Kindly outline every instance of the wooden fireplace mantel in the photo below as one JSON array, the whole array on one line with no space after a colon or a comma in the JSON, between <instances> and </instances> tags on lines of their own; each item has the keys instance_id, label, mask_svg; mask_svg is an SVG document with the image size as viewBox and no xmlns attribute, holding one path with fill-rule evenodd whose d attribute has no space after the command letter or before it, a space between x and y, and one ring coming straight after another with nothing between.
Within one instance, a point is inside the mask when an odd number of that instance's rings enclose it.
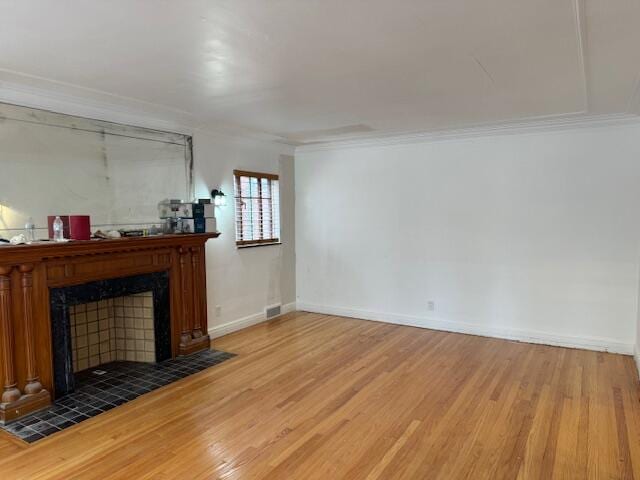
<instances>
[{"instance_id":1,"label":"wooden fireplace mantel","mask_svg":"<svg viewBox=\"0 0 640 480\"><path fill-rule=\"evenodd\" d=\"M0 246L0 384L2 391L0 402L0 422L6 422L48 405L54 392L49 289L82 284L94 281L165 271L169 273L172 344L172 356L184 355L210 347L207 327L205 256L205 243L208 239L218 237L217 233L81 241L62 243L47 242L18 246Z\"/></svg>"}]
</instances>

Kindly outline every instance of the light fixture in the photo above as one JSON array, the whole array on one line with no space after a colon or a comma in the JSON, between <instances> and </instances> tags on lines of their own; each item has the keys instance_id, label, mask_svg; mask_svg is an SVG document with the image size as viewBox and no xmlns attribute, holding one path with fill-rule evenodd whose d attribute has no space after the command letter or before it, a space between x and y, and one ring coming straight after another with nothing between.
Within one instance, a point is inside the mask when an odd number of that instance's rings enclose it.
<instances>
[{"instance_id":1,"label":"light fixture","mask_svg":"<svg viewBox=\"0 0 640 480\"><path fill-rule=\"evenodd\" d=\"M219 207L226 206L226 196L221 190L215 189L211 191L211 195L214 201L214 205Z\"/></svg>"}]
</instances>

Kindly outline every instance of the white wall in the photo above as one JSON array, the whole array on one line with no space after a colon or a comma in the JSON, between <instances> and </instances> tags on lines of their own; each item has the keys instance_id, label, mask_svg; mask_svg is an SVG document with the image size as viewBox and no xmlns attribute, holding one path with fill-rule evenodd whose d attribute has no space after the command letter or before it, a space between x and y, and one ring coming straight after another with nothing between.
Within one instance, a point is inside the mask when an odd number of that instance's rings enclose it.
<instances>
[{"instance_id":1,"label":"white wall","mask_svg":"<svg viewBox=\"0 0 640 480\"><path fill-rule=\"evenodd\" d=\"M301 309L495 336L631 353L636 342L640 233L640 126L627 126L563 132L508 135L414 144L319 150L300 148L296 153L297 297ZM436 302L434 311L428 311L428 301Z\"/></svg>"},{"instance_id":2,"label":"white wall","mask_svg":"<svg viewBox=\"0 0 640 480\"><path fill-rule=\"evenodd\" d=\"M293 183L294 179L294 160L288 147L254 141L225 137L199 132L194 135L195 185L196 197L207 197L211 189L220 188L228 197L227 207L218 208L216 213L220 237L209 241L207 245L207 288L209 328L211 335L218 336L263 320L265 306L281 303L289 310L294 308L295 296L295 203ZM233 169L280 174L281 228L282 245L237 249L235 245L235 234L233 192ZM220 312L216 312L216 306L220 306Z\"/></svg>"}]
</instances>

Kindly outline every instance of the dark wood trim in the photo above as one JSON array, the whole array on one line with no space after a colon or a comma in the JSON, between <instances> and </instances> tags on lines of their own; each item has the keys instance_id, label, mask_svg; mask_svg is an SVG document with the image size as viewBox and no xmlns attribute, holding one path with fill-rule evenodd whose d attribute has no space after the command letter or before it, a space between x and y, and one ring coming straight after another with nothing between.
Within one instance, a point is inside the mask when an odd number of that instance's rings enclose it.
<instances>
[{"instance_id":1,"label":"dark wood trim","mask_svg":"<svg viewBox=\"0 0 640 480\"><path fill-rule=\"evenodd\" d=\"M177 234L148 237L136 237L105 240L73 241L60 243L51 241L29 245L7 246L0 246L0 265L15 263L27 263L49 259L75 257L83 255L94 255L102 253L122 252L149 249L156 249L162 247L169 247L173 248L177 245L196 245L211 238L217 238L220 233L204 233L200 234Z\"/></svg>"},{"instance_id":2,"label":"dark wood trim","mask_svg":"<svg viewBox=\"0 0 640 480\"><path fill-rule=\"evenodd\" d=\"M200 290L203 286L202 279L202 271L200 259L201 257L201 248L197 247L191 247L191 256L192 266L191 270L192 276L193 300L193 323L192 338L197 339L203 336L203 330L202 319L206 314L202 309L201 299L206 295L206 290Z\"/></svg>"},{"instance_id":3,"label":"dark wood trim","mask_svg":"<svg viewBox=\"0 0 640 480\"><path fill-rule=\"evenodd\" d=\"M234 221L236 228L236 238L243 238L244 233L242 205L241 190L240 176L234 175L235 185L234 199L235 201L235 209ZM240 221L238 225L238 217Z\"/></svg>"},{"instance_id":4,"label":"dark wood trim","mask_svg":"<svg viewBox=\"0 0 640 480\"><path fill-rule=\"evenodd\" d=\"M180 355L188 355L198 351L206 349L210 347L210 338L208 334L202 336L198 338L193 339L186 345L180 345Z\"/></svg>"},{"instance_id":5,"label":"dark wood trim","mask_svg":"<svg viewBox=\"0 0 640 480\"><path fill-rule=\"evenodd\" d=\"M281 243L279 238L275 238L273 239L266 239L252 240L248 240L236 241L236 245L240 247L241 246L261 245L262 244L277 244Z\"/></svg>"},{"instance_id":6,"label":"dark wood trim","mask_svg":"<svg viewBox=\"0 0 640 480\"><path fill-rule=\"evenodd\" d=\"M0 422L4 424L10 422L28 414L45 408L51 404L51 397L48 391L43 389L38 394L22 395L20 398L13 402L0 404Z\"/></svg>"},{"instance_id":7,"label":"dark wood trim","mask_svg":"<svg viewBox=\"0 0 640 480\"><path fill-rule=\"evenodd\" d=\"M19 271L21 275L21 279L22 301L24 348L26 364L26 384L24 388L24 393L30 395L38 394L43 388L38 373L38 368L36 358L36 351L33 315L34 315L33 290L33 277L32 273L34 268L33 264L24 264L19 266Z\"/></svg>"},{"instance_id":8,"label":"dark wood trim","mask_svg":"<svg viewBox=\"0 0 640 480\"><path fill-rule=\"evenodd\" d=\"M207 307L207 292L206 269L206 247L202 246L200 249L199 263L198 272L199 282L197 287L199 295L197 297L199 300L200 310L200 325L203 337L209 338L208 332ZM194 338L198 338L197 337L194 333Z\"/></svg>"},{"instance_id":9,"label":"dark wood trim","mask_svg":"<svg viewBox=\"0 0 640 480\"><path fill-rule=\"evenodd\" d=\"M180 275L181 295L183 299L188 298L190 289L189 276L189 250L182 247L178 249L180 265ZM180 348L183 349L192 342L192 329L191 325L192 321L191 312L191 302L187 301L182 301L182 310L181 337Z\"/></svg>"},{"instance_id":10,"label":"dark wood trim","mask_svg":"<svg viewBox=\"0 0 640 480\"><path fill-rule=\"evenodd\" d=\"M274 243L255 244L251 245L238 245L236 248L239 250L264 247L275 246L279 246L284 244L281 242L276 242Z\"/></svg>"},{"instance_id":11,"label":"dark wood trim","mask_svg":"<svg viewBox=\"0 0 640 480\"><path fill-rule=\"evenodd\" d=\"M2 358L2 374L4 378L3 391L0 403L6 404L15 402L23 395L17 387L17 381L15 369L14 352L15 348L12 318L11 295L11 282L10 278L12 267L0 267L0 331L5 333L0 335Z\"/></svg>"},{"instance_id":12,"label":"dark wood trim","mask_svg":"<svg viewBox=\"0 0 640 480\"><path fill-rule=\"evenodd\" d=\"M241 176L259 178L264 178L272 180L279 180L279 175L275 174L255 172L239 170L233 170L234 176L240 177Z\"/></svg>"},{"instance_id":13,"label":"dark wood trim","mask_svg":"<svg viewBox=\"0 0 640 480\"><path fill-rule=\"evenodd\" d=\"M262 243L279 243L279 238L265 238L264 209L263 202L268 199L270 203L270 209L271 219L269 237L275 235L275 218L280 219L280 212L275 208L274 201L274 187L273 182L280 180L278 175L236 170L234 170L235 190L235 198L236 210L235 214L236 232L236 246L258 245ZM255 226L259 224L259 238L250 240L244 238L244 227L245 213L242 207L244 201L252 202L257 199L258 205L256 213L251 206L252 214L258 215L258 220L251 218L251 232L249 236L253 237L253 233ZM257 196L246 197L242 195L242 189L240 180L241 176L258 179L258 189ZM262 179L268 180L270 193L269 197L264 197L263 192Z\"/></svg>"}]
</instances>

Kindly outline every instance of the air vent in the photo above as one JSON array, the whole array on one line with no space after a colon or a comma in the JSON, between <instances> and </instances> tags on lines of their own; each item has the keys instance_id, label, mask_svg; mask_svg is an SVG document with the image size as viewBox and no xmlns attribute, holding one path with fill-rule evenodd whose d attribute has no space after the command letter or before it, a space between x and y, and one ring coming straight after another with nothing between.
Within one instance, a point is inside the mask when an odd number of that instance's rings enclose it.
<instances>
[{"instance_id":1,"label":"air vent","mask_svg":"<svg viewBox=\"0 0 640 480\"><path fill-rule=\"evenodd\" d=\"M266 318L269 319L276 317L280 315L281 315L281 305L275 305L273 306L267 307L265 310Z\"/></svg>"}]
</instances>

